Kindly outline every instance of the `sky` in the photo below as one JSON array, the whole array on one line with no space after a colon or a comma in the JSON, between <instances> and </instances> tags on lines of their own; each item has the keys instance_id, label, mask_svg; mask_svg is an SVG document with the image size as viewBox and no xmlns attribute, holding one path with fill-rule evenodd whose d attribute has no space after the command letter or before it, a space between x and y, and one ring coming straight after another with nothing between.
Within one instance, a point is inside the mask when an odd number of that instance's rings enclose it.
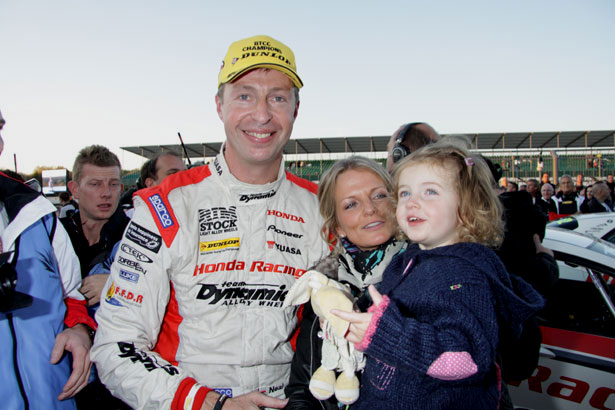
<instances>
[{"instance_id":1,"label":"sky","mask_svg":"<svg viewBox=\"0 0 615 410\"><path fill-rule=\"evenodd\" d=\"M289 45L295 53L298 72L305 84L292 138L314 138L389 135L403 122L426 121L443 133L615 130L615 0L547 0L489 1L467 0L295 1L119 0L0 0L0 110L7 122L2 133L5 143L0 168L13 169L16 155L18 172L30 173L38 166L62 166L70 169L79 150L90 144L103 144L117 154L125 170L139 168L145 160L119 147L180 143L176 134L180 131L185 143L224 141L224 131L214 104L219 66L231 41L265 33Z\"/></svg>"}]
</instances>

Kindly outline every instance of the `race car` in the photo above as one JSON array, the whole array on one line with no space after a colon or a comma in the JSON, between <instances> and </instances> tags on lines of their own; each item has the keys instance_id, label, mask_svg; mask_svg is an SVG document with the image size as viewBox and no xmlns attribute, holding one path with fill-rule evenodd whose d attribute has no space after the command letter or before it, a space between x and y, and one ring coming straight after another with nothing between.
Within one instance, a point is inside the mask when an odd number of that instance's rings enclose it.
<instances>
[{"instance_id":1,"label":"race car","mask_svg":"<svg viewBox=\"0 0 615 410\"><path fill-rule=\"evenodd\" d=\"M515 409L615 409L615 284L615 245L600 239L568 230L548 226L543 244L554 252L560 271L560 278L552 295L548 298L546 307L539 316L543 338L539 366L528 380L508 384Z\"/></svg>"},{"instance_id":2,"label":"race car","mask_svg":"<svg viewBox=\"0 0 615 410\"><path fill-rule=\"evenodd\" d=\"M548 222L548 227L557 227L571 230L608 241L608 242L615 243L615 213L603 212L605 213L578 214Z\"/></svg>"}]
</instances>

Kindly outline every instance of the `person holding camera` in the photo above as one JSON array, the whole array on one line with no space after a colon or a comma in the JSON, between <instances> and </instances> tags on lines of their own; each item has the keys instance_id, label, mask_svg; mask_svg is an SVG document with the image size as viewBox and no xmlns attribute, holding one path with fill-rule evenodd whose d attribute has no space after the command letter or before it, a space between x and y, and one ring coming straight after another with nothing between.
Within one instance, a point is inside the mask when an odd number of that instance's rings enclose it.
<instances>
[{"instance_id":1,"label":"person holding camera","mask_svg":"<svg viewBox=\"0 0 615 410\"><path fill-rule=\"evenodd\" d=\"M39 408L50 409L75 409L75 403L72 397L87 384L91 366L89 351L92 343L91 336L96 325L86 312L84 297L78 291L81 284L79 263L66 232L56 218L56 207L39 193L19 181L0 173L0 313L0 343L4 349L0 359L0 372L3 376L0 391L4 408L15 409ZM6 124L0 112L0 130ZM0 154L4 143L0 136Z\"/></svg>"}]
</instances>

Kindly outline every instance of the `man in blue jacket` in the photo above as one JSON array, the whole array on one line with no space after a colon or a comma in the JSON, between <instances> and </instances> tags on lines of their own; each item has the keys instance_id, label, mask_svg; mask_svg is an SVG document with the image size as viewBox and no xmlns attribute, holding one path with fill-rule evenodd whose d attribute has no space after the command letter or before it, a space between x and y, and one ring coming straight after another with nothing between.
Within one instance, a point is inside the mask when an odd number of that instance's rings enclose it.
<instances>
[{"instance_id":1,"label":"man in blue jacket","mask_svg":"<svg viewBox=\"0 0 615 410\"><path fill-rule=\"evenodd\" d=\"M40 408L49 409L75 409L72 397L87 384L90 367L89 351L91 344L90 334L96 326L93 320L87 315L84 297L78 292L81 282L79 264L66 232L57 220L55 206L41 195L24 184L0 172L0 249L6 258L2 266L3 280L0 320L0 344L3 348L3 353L0 357L0 374L4 375L0 388L3 408L14 409ZM12 290L30 296L25 303L11 303ZM16 284L9 286L4 278L16 274ZM5 123L0 112L0 131ZM0 154L4 146L0 136ZM72 355L64 355L65 350Z\"/></svg>"}]
</instances>

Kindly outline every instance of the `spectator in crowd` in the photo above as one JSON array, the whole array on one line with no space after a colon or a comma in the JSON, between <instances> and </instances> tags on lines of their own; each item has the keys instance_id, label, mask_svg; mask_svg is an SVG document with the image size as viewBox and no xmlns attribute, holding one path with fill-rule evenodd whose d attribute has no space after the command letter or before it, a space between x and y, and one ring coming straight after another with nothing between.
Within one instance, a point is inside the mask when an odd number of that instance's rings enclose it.
<instances>
[{"instance_id":1,"label":"spectator in crowd","mask_svg":"<svg viewBox=\"0 0 615 410\"><path fill-rule=\"evenodd\" d=\"M158 185L168 176L183 170L187 169L186 165L178 155L172 152L165 152L157 154L154 158L149 160L141 167L140 178L146 188Z\"/></svg>"},{"instance_id":2,"label":"spectator in crowd","mask_svg":"<svg viewBox=\"0 0 615 410\"><path fill-rule=\"evenodd\" d=\"M65 230L57 221L55 206L40 194L34 191L21 182L0 173L0 242L2 282L0 305L0 340L3 350L0 360L0 371L2 375L0 390L4 409L75 409L73 396L87 384L90 367L89 350L91 346L90 334L96 326L93 320L87 315L84 298L78 291L81 281L78 261ZM0 131L5 122L0 112ZM3 141L0 135L0 154L3 147ZM16 284L11 284L12 277L16 277Z\"/></svg>"},{"instance_id":3,"label":"spectator in crowd","mask_svg":"<svg viewBox=\"0 0 615 410\"><path fill-rule=\"evenodd\" d=\"M527 184L522 182L519 185L519 191L527 191Z\"/></svg>"},{"instance_id":4,"label":"spectator in crowd","mask_svg":"<svg viewBox=\"0 0 615 410\"><path fill-rule=\"evenodd\" d=\"M519 191L519 187L517 183L512 181L508 181L507 183L506 192L515 192Z\"/></svg>"},{"instance_id":5,"label":"spectator in crowd","mask_svg":"<svg viewBox=\"0 0 615 410\"><path fill-rule=\"evenodd\" d=\"M140 173L140 180L145 182L146 187L153 187L158 185L168 176L186 169L186 167L182 160L176 154L170 153L158 154L153 158L145 162L142 167ZM111 253L106 260L94 266L90 271L89 275L102 274L109 275L111 267L117 253L120 243L118 240ZM132 208L125 213L131 218L133 213Z\"/></svg>"},{"instance_id":6,"label":"spectator in crowd","mask_svg":"<svg viewBox=\"0 0 615 410\"><path fill-rule=\"evenodd\" d=\"M198 409L282 408L287 402L281 399L288 379L293 352L290 341L298 323L293 310L281 308L286 293L303 271L328 254L329 247L320 237L320 218L315 184L285 172L282 162L283 148L290 137L299 106L299 89L303 86L296 69L294 54L286 45L270 37L256 36L231 43L218 77L217 112L224 124L226 141L213 163L169 176L161 185L136 192L135 212L120 244L116 261L122 256L131 269L114 262L106 287L106 297L97 313L99 327L92 352L100 377L113 393L134 407Z\"/></svg>"},{"instance_id":7,"label":"spectator in crowd","mask_svg":"<svg viewBox=\"0 0 615 410\"><path fill-rule=\"evenodd\" d=\"M419 122L414 123L408 123L401 126L393 133L387 145L388 154L386 164L386 168L388 172L392 171L394 164L409 154L426 145L440 140L440 136L430 124Z\"/></svg>"},{"instance_id":8,"label":"spectator in crowd","mask_svg":"<svg viewBox=\"0 0 615 410\"><path fill-rule=\"evenodd\" d=\"M578 194L574 190L574 185L570 175L563 175L559 180L559 190L554 198L558 203L558 212L560 216L565 216L581 212L580 211L580 205L582 204L582 200Z\"/></svg>"},{"instance_id":9,"label":"spectator in crowd","mask_svg":"<svg viewBox=\"0 0 615 410\"><path fill-rule=\"evenodd\" d=\"M68 187L72 194L78 201L78 211L71 216L61 220L69 235L80 262L82 276L84 280L81 290L88 302L88 306L96 305L99 301L100 293L107 277L87 276L92 267L107 258L116 242L118 242L129 221L128 217L118 208L120 193L122 189L121 176L121 166L118 157L102 145L92 145L82 149L76 158L73 167L73 180L69 181Z\"/></svg>"},{"instance_id":10,"label":"spectator in crowd","mask_svg":"<svg viewBox=\"0 0 615 410\"><path fill-rule=\"evenodd\" d=\"M339 267L331 276L349 287L357 301L357 305L365 311L369 305L366 291L367 285L379 283L382 278L382 273L393 257L406 247L405 241L396 240L397 225L393 217L394 211L392 182L389 175L381 165L374 161L363 157L354 156L337 162L325 172L320 181L318 194L321 214L324 220L323 235L338 246L329 257L337 261ZM285 409L289 410L322 408L338 410L339 406L335 397L320 401L313 396L309 389L310 378L320 365L323 340L317 336L321 327L309 303L304 306L300 335L297 341L297 349L292 363L290 380L286 390L289 402Z\"/></svg>"},{"instance_id":11,"label":"spectator in crowd","mask_svg":"<svg viewBox=\"0 0 615 410\"><path fill-rule=\"evenodd\" d=\"M613 212L613 203L610 197L609 188L605 182L598 182L593 185L593 196L591 200L587 203L587 213L608 212Z\"/></svg>"},{"instance_id":12,"label":"spectator in crowd","mask_svg":"<svg viewBox=\"0 0 615 410\"><path fill-rule=\"evenodd\" d=\"M536 179L529 179L527 183L527 190L530 194L532 197L532 201L535 205L540 196L540 184L538 180Z\"/></svg>"},{"instance_id":13,"label":"spectator in crowd","mask_svg":"<svg viewBox=\"0 0 615 410\"><path fill-rule=\"evenodd\" d=\"M558 213L558 203L553 199L554 191L554 187L549 183L545 183L541 188L541 198L535 204L540 208L542 212L548 219L552 219ZM550 217L551 214L553 217Z\"/></svg>"},{"instance_id":14,"label":"spectator in crowd","mask_svg":"<svg viewBox=\"0 0 615 410\"><path fill-rule=\"evenodd\" d=\"M612 174L607 175L607 179L606 183L609 189L611 197L611 200L615 202L615 185L614 178Z\"/></svg>"},{"instance_id":15,"label":"spectator in crowd","mask_svg":"<svg viewBox=\"0 0 615 410\"><path fill-rule=\"evenodd\" d=\"M82 149L76 158L73 167L73 180L68 182L68 187L74 197L79 201L77 212L70 216L61 219L79 259L83 281L80 291L86 299L92 316L100 300L101 293L108 276L104 274L90 274L92 268L109 257L115 244L119 241L129 219L119 206L119 196L122 189L121 176L121 166L118 157L102 145L92 145ZM76 397L78 409L89 409L94 402L103 408L127 408L122 402L112 397L99 380L94 380Z\"/></svg>"},{"instance_id":16,"label":"spectator in crowd","mask_svg":"<svg viewBox=\"0 0 615 410\"><path fill-rule=\"evenodd\" d=\"M78 206L78 205L71 197L69 192L60 192L58 196L60 201L59 218L64 218L73 214L74 214Z\"/></svg>"},{"instance_id":17,"label":"spectator in crowd","mask_svg":"<svg viewBox=\"0 0 615 410\"><path fill-rule=\"evenodd\" d=\"M589 202L593 197L593 185L588 185L590 186L585 187L584 186L580 192L580 196L583 198L583 202L582 202L580 207L579 208L582 213L587 213L588 209L587 207Z\"/></svg>"},{"instance_id":18,"label":"spectator in crowd","mask_svg":"<svg viewBox=\"0 0 615 410\"><path fill-rule=\"evenodd\" d=\"M155 155L154 158L147 160L142 166L140 170L140 175L137 181L136 187L124 193L120 199L120 203L128 217L131 218L134 212L132 200L133 195L137 190L158 185L168 176L180 171L187 169L186 165L178 155L172 152L163 152Z\"/></svg>"}]
</instances>

